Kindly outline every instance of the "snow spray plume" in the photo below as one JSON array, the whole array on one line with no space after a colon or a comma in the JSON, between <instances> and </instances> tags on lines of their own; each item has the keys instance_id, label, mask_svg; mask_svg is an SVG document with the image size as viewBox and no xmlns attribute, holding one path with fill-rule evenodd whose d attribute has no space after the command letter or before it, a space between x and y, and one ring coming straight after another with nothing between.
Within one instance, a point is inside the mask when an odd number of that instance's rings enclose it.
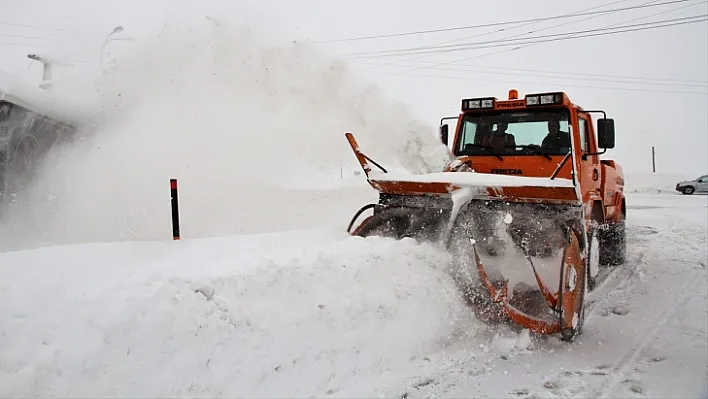
<instances>
[{"instance_id":1,"label":"snow spray plume","mask_svg":"<svg viewBox=\"0 0 708 399\"><path fill-rule=\"evenodd\" d=\"M194 220L185 220L183 226L199 236L238 232L239 217L261 207L263 198L285 197L287 193L275 189L280 182L296 179L318 179L339 172L340 162L357 165L343 133L353 131L365 151L391 169L404 169L413 173L439 171L447 159L446 149L437 139L433 127L416 122L403 106L385 98L374 85L356 82L343 63L332 59L302 43L263 47L254 33L208 22L201 26L166 34L153 44L137 43L129 53L115 60L114 69L100 87L101 95L114 103L96 105L107 109L103 125L79 144L53 153L44 164L45 176L0 227L0 242L45 243L164 238L169 229L169 205L165 200L169 177L179 177L181 205L195 213ZM276 202L280 211L295 206L287 199Z\"/></svg>"}]
</instances>

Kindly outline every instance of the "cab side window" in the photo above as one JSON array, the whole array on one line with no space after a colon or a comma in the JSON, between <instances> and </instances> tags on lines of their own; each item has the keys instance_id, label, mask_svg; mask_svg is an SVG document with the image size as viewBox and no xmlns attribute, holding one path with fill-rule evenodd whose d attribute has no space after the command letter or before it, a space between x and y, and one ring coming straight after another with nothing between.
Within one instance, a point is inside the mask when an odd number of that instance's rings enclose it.
<instances>
[{"instance_id":1,"label":"cab side window","mask_svg":"<svg viewBox=\"0 0 708 399\"><path fill-rule=\"evenodd\" d=\"M581 148L583 152L590 152L589 139L588 125L586 120L582 117L578 115L579 134L580 133Z\"/></svg>"}]
</instances>

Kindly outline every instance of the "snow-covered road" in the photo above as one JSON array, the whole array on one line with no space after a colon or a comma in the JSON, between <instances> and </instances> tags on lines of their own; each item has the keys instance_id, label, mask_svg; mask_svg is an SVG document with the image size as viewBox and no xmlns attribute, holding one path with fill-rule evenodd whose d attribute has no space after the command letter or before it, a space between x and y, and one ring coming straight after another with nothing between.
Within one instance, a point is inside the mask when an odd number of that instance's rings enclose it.
<instances>
[{"instance_id":1,"label":"snow-covered road","mask_svg":"<svg viewBox=\"0 0 708 399\"><path fill-rule=\"evenodd\" d=\"M628 260L589 298L592 302L583 335L570 345L551 337L539 337L480 324L461 302L452 283L442 269L448 258L434 248L411 241L397 242L377 238L359 239L343 234L348 218L337 222L340 227L173 241L80 244L2 253L0 259L0 397L63 396L326 397L623 397L706 397L708 368L706 288L708 197L631 193L628 199Z\"/></svg>"},{"instance_id":2,"label":"snow-covered road","mask_svg":"<svg viewBox=\"0 0 708 399\"><path fill-rule=\"evenodd\" d=\"M612 397L617 398L647 397L704 398L708 395L708 330L706 285L708 200L705 196L688 197L671 194L634 194L628 197L628 260L612 274L601 287L590 294L590 303L583 334L571 345L562 343L556 338L540 337L528 347L514 347L514 336L507 333L506 346L500 346L503 334L489 340L482 339L475 347L461 342L454 354L441 357L440 361L449 364L435 376L429 376L425 388L407 390L408 397L486 397L555 398L559 397L590 398Z\"/></svg>"}]
</instances>

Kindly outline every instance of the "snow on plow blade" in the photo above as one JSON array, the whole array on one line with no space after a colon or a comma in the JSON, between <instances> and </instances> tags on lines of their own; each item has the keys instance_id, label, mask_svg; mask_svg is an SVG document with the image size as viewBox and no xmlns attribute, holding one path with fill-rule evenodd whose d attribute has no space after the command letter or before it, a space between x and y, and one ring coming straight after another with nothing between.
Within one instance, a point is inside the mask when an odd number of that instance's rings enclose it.
<instances>
[{"instance_id":1,"label":"snow on plow blade","mask_svg":"<svg viewBox=\"0 0 708 399\"><path fill-rule=\"evenodd\" d=\"M383 194L415 195L434 194L449 194L461 188L470 188L479 189L477 197L502 198L509 201L522 202L580 204L579 197L575 187L569 179L557 179L499 175L477 173L449 172L433 173L421 175L399 175L388 173L359 150L358 144L350 132L346 136L369 181L370 185ZM369 165L369 161L382 169L385 173L373 172Z\"/></svg>"},{"instance_id":2,"label":"snow on plow blade","mask_svg":"<svg viewBox=\"0 0 708 399\"><path fill-rule=\"evenodd\" d=\"M568 179L537 178L487 174L463 171L410 175L390 173L361 152L353 136L348 132L346 136L372 187L379 191L379 203L365 206L356 213L348 227L349 234L361 236L380 235L398 239L409 237L438 244L452 254L454 261L450 271L468 302L482 319L497 320L508 318L522 327L541 334L562 333L563 339L572 340L582 327L586 286L585 241L582 205L575 185ZM371 208L374 212L355 227L355 222L361 214ZM372 171L370 163L383 171Z\"/></svg>"}]
</instances>

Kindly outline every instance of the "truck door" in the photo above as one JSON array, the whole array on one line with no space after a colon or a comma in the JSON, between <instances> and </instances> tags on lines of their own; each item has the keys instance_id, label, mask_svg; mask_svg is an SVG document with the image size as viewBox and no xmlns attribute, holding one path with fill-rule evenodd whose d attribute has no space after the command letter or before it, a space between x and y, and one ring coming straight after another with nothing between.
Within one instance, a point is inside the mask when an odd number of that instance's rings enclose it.
<instances>
[{"instance_id":1,"label":"truck door","mask_svg":"<svg viewBox=\"0 0 708 399\"><path fill-rule=\"evenodd\" d=\"M581 186L583 191L584 201L588 201L593 196L598 197L602 197L601 174L599 159L598 155L585 155L592 154L595 147L595 139L591 133L591 122L587 114L578 112L578 124L581 154L580 169L581 181L583 182Z\"/></svg>"}]
</instances>

